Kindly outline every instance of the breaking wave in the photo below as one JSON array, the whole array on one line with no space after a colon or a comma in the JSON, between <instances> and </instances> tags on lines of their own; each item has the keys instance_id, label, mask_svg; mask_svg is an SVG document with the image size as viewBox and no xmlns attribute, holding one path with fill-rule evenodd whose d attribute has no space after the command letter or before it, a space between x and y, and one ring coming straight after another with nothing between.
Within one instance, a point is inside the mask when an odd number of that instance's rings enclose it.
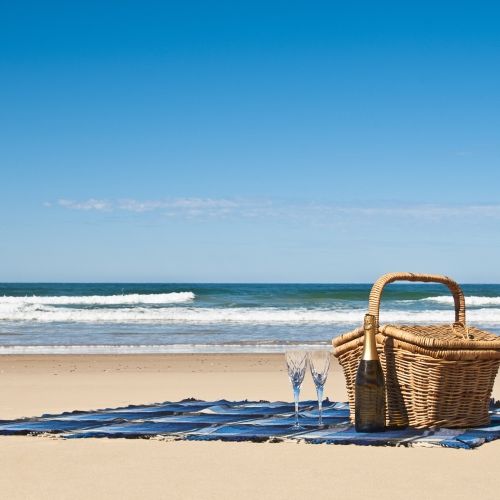
<instances>
[{"instance_id":1,"label":"breaking wave","mask_svg":"<svg viewBox=\"0 0 500 500\"><path fill-rule=\"evenodd\" d=\"M194 300L195 296L194 292L173 292L169 293L147 294L132 294L110 295L103 296L99 295L87 296L26 296L22 297L8 296L0 297L0 306L7 304L17 306L22 304L35 305L110 305L157 304L180 303Z\"/></svg>"},{"instance_id":2,"label":"breaking wave","mask_svg":"<svg viewBox=\"0 0 500 500\"><path fill-rule=\"evenodd\" d=\"M496 296L492 297L484 296L466 296L465 299L466 306L481 306L500 305L500 297ZM441 304L453 304L454 300L452 296L438 296L434 297L428 297L424 299L421 299L421 301L438 303Z\"/></svg>"},{"instance_id":3,"label":"breaking wave","mask_svg":"<svg viewBox=\"0 0 500 500\"><path fill-rule=\"evenodd\" d=\"M338 323L361 324L365 309L308 309L304 308L288 309L254 307L246 308L161 307L155 308L137 306L133 307L109 308L104 307L91 309L87 308L59 307L38 303L6 304L0 302L0 320L6 321L53 322L102 323L141 323L145 324L200 323L227 323L272 324L286 323L291 324L333 324ZM381 323L430 323L437 322L450 323L455 318L451 310L432 310L406 311L393 309L381 311ZM500 323L500 309L494 308L471 309L467 313L467 320L479 323Z\"/></svg>"}]
</instances>

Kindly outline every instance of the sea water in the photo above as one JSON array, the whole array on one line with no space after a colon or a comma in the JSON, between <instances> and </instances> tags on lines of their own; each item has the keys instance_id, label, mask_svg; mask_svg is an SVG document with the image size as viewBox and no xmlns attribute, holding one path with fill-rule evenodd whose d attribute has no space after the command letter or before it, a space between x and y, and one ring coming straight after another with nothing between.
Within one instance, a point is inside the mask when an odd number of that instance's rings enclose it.
<instances>
[{"instance_id":1,"label":"sea water","mask_svg":"<svg viewBox=\"0 0 500 500\"><path fill-rule=\"evenodd\" d=\"M122 283L56 284L0 284L0 353L39 353L176 352L280 352L293 345L328 346L332 338L361 325L367 306L370 284L134 284ZM453 300L446 286L430 284L391 284L384 291L380 317L381 323L413 323L428 324L454 321ZM463 285L466 300L468 324L500 334L500 284Z\"/></svg>"}]
</instances>

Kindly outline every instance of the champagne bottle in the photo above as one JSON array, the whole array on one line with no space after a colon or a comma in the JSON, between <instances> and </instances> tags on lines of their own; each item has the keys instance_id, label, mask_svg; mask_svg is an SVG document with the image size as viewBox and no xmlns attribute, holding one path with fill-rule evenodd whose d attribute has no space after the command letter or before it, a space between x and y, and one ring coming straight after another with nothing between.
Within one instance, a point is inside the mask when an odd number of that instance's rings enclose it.
<instances>
[{"instance_id":1,"label":"champagne bottle","mask_svg":"<svg viewBox=\"0 0 500 500\"><path fill-rule=\"evenodd\" d=\"M366 313L364 320L364 347L362 357L357 372L355 384L355 428L357 432L376 432L383 431L385 427L385 387L384 378L376 347L376 336L377 322L375 316Z\"/></svg>"}]
</instances>

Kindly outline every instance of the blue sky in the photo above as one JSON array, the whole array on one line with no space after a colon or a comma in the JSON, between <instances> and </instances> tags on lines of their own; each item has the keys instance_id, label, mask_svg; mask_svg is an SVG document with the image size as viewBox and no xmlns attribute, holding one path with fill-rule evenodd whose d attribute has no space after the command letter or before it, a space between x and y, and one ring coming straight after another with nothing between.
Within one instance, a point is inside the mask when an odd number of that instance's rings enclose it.
<instances>
[{"instance_id":1,"label":"blue sky","mask_svg":"<svg viewBox=\"0 0 500 500\"><path fill-rule=\"evenodd\" d=\"M4 281L293 281L305 282L372 281L381 273L396 270L446 273L464 282L500 282L500 29L500 8L496 2L287 2L19 2L3 3L0 19L0 169L0 279Z\"/></svg>"}]
</instances>

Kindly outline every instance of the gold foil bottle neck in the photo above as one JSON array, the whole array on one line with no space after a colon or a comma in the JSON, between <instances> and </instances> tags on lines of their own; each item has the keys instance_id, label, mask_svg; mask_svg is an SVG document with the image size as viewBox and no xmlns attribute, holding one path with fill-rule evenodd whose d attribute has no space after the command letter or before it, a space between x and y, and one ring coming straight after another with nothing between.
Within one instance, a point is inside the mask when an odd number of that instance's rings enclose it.
<instances>
[{"instance_id":1,"label":"gold foil bottle neck","mask_svg":"<svg viewBox=\"0 0 500 500\"><path fill-rule=\"evenodd\" d=\"M364 360L377 360L379 359L376 347L376 338L377 322L375 316L368 314L366 314L364 318L364 346L362 358Z\"/></svg>"}]
</instances>

